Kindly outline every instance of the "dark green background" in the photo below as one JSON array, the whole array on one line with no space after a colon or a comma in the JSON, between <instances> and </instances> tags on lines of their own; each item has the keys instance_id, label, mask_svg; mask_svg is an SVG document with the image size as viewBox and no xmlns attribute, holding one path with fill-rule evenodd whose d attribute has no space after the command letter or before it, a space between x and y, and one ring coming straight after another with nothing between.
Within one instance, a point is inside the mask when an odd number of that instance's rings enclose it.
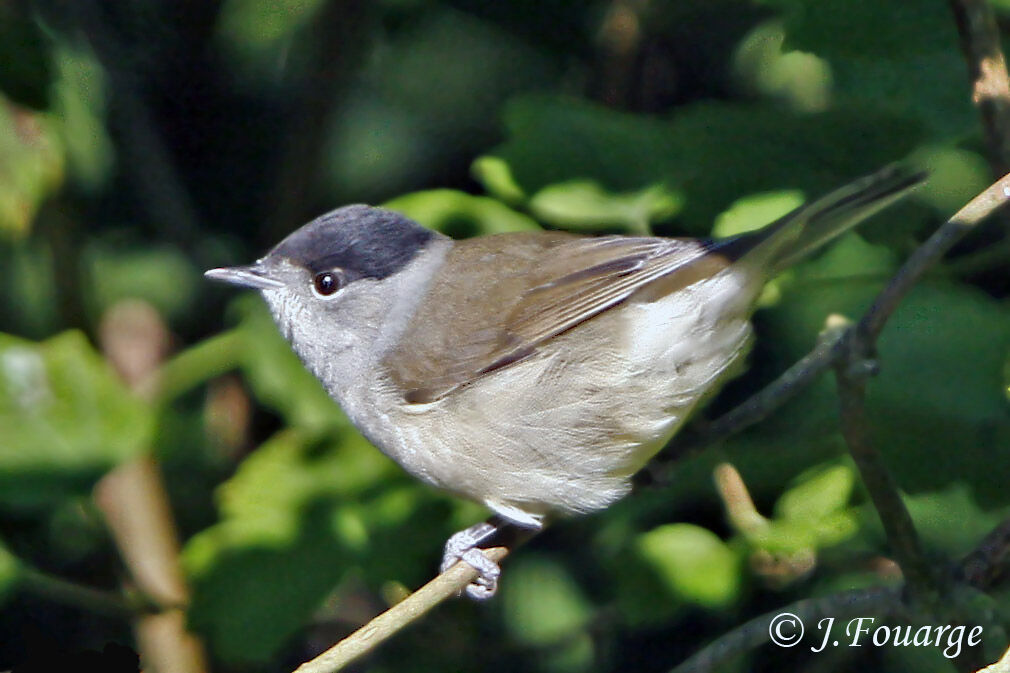
<instances>
[{"instance_id":1,"label":"dark green background","mask_svg":"<svg viewBox=\"0 0 1010 673\"><path fill-rule=\"evenodd\" d=\"M755 319L759 336L749 371L726 388L707 415L742 400L812 348L828 314L858 317L895 268L939 223L992 180L953 17L943 0L680 0L674 1L264 0L0 2L0 333L0 671L42 648L99 649L109 641L132 644L128 623L45 601L19 583L27 565L92 586L115 590L123 568L90 495L95 480L118 463L149 450L161 461L183 542L182 561L194 592L189 624L205 640L215 671L286 671L349 632L404 587L415 588L434 574L446 536L486 515L481 509L418 485L358 437L282 343L259 300L203 281L204 268L249 261L303 221L346 202L385 203L455 237L540 227L700 236L731 233L767 222L806 199L898 159L931 169L934 177L915 196L773 283ZM508 559L499 596L488 604L452 601L380 649L359 670L662 671L753 616L797 600L888 581L880 560L890 553L838 432L834 384L827 376L789 406L751 431L677 465L671 485L636 494L603 513L560 523ZM904 302L880 340L881 375L869 386L873 436L902 489L937 566L966 552L1010 509L1010 319L1005 226L992 223L962 244ZM97 351L97 328L106 309L131 296L155 306L171 329L176 378L157 405L137 400L117 381ZM819 655L767 646L737 660L731 670L955 670L937 651L862 648ZM770 524L760 536L728 525L711 477L721 461L734 463ZM249 427L213 415L205 383L232 369L252 399ZM1010 605L1000 592L972 608L1005 623ZM1006 645L1005 632L987 627L982 660L993 661Z\"/></svg>"}]
</instances>

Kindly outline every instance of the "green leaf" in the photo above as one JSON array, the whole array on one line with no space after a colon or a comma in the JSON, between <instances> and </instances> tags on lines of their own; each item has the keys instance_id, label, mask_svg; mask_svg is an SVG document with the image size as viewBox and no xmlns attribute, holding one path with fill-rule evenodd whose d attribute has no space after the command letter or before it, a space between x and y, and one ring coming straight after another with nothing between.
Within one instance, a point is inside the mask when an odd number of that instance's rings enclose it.
<instances>
[{"instance_id":1,"label":"green leaf","mask_svg":"<svg viewBox=\"0 0 1010 673\"><path fill-rule=\"evenodd\" d=\"M837 465L823 470L809 478L801 478L801 482L784 493L776 504L776 513L783 518L796 521L818 521L845 508L851 495L855 481L853 469L846 465Z\"/></svg>"},{"instance_id":2,"label":"green leaf","mask_svg":"<svg viewBox=\"0 0 1010 673\"><path fill-rule=\"evenodd\" d=\"M88 298L92 315L100 316L110 307L121 300L129 298L139 298L153 305L162 315L171 320L181 317L191 308L197 289L203 285L200 275L190 259L177 249L165 246L147 246L138 249L116 250L106 246L97 245L88 249L85 256L87 271L86 278L93 279Z\"/></svg>"},{"instance_id":3,"label":"green leaf","mask_svg":"<svg viewBox=\"0 0 1010 673\"><path fill-rule=\"evenodd\" d=\"M758 24L741 42L733 55L733 75L741 89L747 94L765 96L784 103L793 109L810 112L823 111L830 106L832 78L830 68L825 61L810 53L782 50L786 32L781 21L772 20Z\"/></svg>"},{"instance_id":4,"label":"green leaf","mask_svg":"<svg viewBox=\"0 0 1010 673\"><path fill-rule=\"evenodd\" d=\"M930 278L914 288L894 313L881 336L878 347L879 375L869 383L867 403L872 439L895 474L900 487L908 492L936 491L960 480L968 483L979 501L989 507L1010 503L1002 476L1010 471L1010 456L994 448L1010 444L1010 425L1003 369L1010 347L1010 308L963 284ZM887 255L859 255L858 248L839 245L797 270L792 282L784 288L782 303L760 314L763 336L758 345L783 368L810 350L827 316L835 312L856 320L866 309L887 278L887 272L869 273L892 266ZM820 427L822 433L837 433L837 398L828 379L781 412L776 428L798 441L803 433Z\"/></svg>"},{"instance_id":5,"label":"green leaf","mask_svg":"<svg viewBox=\"0 0 1010 673\"><path fill-rule=\"evenodd\" d=\"M353 502L353 496L389 473L390 464L363 440L351 434L338 443L314 443L298 432L287 431L272 438L243 462L234 476L219 488L217 495L222 521L192 537L186 545L181 558L194 588L189 620L222 659L232 662L265 661L295 633L352 565L353 548L360 542L348 538L346 521L334 527L334 512L340 501Z\"/></svg>"},{"instance_id":6,"label":"green leaf","mask_svg":"<svg viewBox=\"0 0 1010 673\"><path fill-rule=\"evenodd\" d=\"M601 189L615 193L638 192L658 183L683 200L677 223L690 233L706 235L715 216L746 195L789 188L816 196L911 152L922 135L917 121L879 111L869 104L809 114L792 113L772 104L700 103L679 107L676 114L664 120L625 113L568 98L526 97L513 100L505 111L507 139L493 154L507 163L516 184L528 195L547 187L577 180L595 182Z\"/></svg>"},{"instance_id":7,"label":"green leaf","mask_svg":"<svg viewBox=\"0 0 1010 673\"><path fill-rule=\"evenodd\" d=\"M7 548L1 541L0 544L0 606L12 595L20 580L21 572L21 563Z\"/></svg>"},{"instance_id":8,"label":"green leaf","mask_svg":"<svg viewBox=\"0 0 1010 673\"><path fill-rule=\"evenodd\" d=\"M502 587L503 614L506 626L517 641L526 645L545 646L575 635L584 628L592 614L591 606L569 574L560 564L542 557L524 555L509 566Z\"/></svg>"},{"instance_id":9,"label":"green leaf","mask_svg":"<svg viewBox=\"0 0 1010 673\"><path fill-rule=\"evenodd\" d=\"M12 238L24 237L29 231L35 215L42 202L63 184L65 165L63 145L57 132L57 125L50 116L16 109L0 95L0 234Z\"/></svg>"},{"instance_id":10,"label":"green leaf","mask_svg":"<svg viewBox=\"0 0 1010 673\"><path fill-rule=\"evenodd\" d=\"M901 2L886 2L839 0L767 0L766 4L783 8L787 35L786 46L813 53L827 60L831 67L836 100L848 103L870 104L879 109L888 109L926 124L939 141L975 130L978 123L970 102L969 87L955 23L946 4L932 0L908 0Z\"/></svg>"},{"instance_id":11,"label":"green leaf","mask_svg":"<svg viewBox=\"0 0 1010 673\"><path fill-rule=\"evenodd\" d=\"M914 492L943 488L958 480L966 480L983 506L1010 504L1010 495L1003 477L1010 472L1010 453L998 449L1010 445L1010 412L1001 369L1010 350L1010 307L968 286L940 281L921 282L900 306L882 335L879 346L880 375L868 388L868 406L875 437L891 468L898 474L901 487Z\"/></svg>"},{"instance_id":12,"label":"green leaf","mask_svg":"<svg viewBox=\"0 0 1010 673\"><path fill-rule=\"evenodd\" d=\"M38 344L7 335L0 335L0 457L0 506L34 506L54 503L70 492L80 492L102 473L122 461L136 455L150 445L153 433L153 414L149 407L129 393L80 332L70 331Z\"/></svg>"},{"instance_id":13,"label":"green leaf","mask_svg":"<svg viewBox=\"0 0 1010 673\"><path fill-rule=\"evenodd\" d=\"M542 188L529 200L529 208L538 219L554 226L577 231L588 231L602 229L617 228L648 236L652 222L667 220L681 209L682 197L661 185L651 185L637 191L622 193L610 193L594 181L575 180Z\"/></svg>"},{"instance_id":14,"label":"green leaf","mask_svg":"<svg viewBox=\"0 0 1010 673\"><path fill-rule=\"evenodd\" d=\"M485 190L495 198L510 205L521 204L527 200L527 196L516 182L510 171L508 164L500 158L492 156L483 156L476 159L471 166L471 173L476 180L481 183Z\"/></svg>"},{"instance_id":15,"label":"green leaf","mask_svg":"<svg viewBox=\"0 0 1010 673\"><path fill-rule=\"evenodd\" d=\"M400 212L426 226L456 238L464 238L481 235L525 231L535 231L540 229L536 222L491 198L474 196L456 190L440 189L406 194L386 203L385 207Z\"/></svg>"},{"instance_id":16,"label":"green leaf","mask_svg":"<svg viewBox=\"0 0 1010 673\"><path fill-rule=\"evenodd\" d=\"M720 607L728 604L736 598L740 589L740 560L738 554L711 531L691 524L671 524L658 527L638 537L636 545L637 552L658 574L669 592L687 601L710 607Z\"/></svg>"},{"instance_id":17,"label":"green leaf","mask_svg":"<svg viewBox=\"0 0 1010 673\"><path fill-rule=\"evenodd\" d=\"M804 203L805 199L803 194L795 190L785 190L768 193L753 194L733 202L728 209L719 214L712 229L712 235L717 238L723 238L741 234L761 228L790 212Z\"/></svg>"},{"instance_id":18,"label":"green leaf","mask_svg":"<svg viewBox=\"0 0 1010 673\"><path fill-rule=\"evenodd\" d=\"M283 0L279 2L263 0L227 0L222 4L216 26L216 37L234 69L249 80L278 78L276 73L281 72L294 39L302 28L311 21L318 11L322 0Z\"/></svg>"},{"instance_id":19,"label":"green leaf","mask_svg":"<svg viewBox=\"0 0 1010 673\"><path fill-rule=\"evenodd\" d=\"M55 52L58 80L54 86L53 112L58 122L56 128L65 151L69 174L79 186L89 190L96 190L102 186L111 173L115 157L114 148L104 125L105 109L105 72L92 52L85 47L61 45Z\"/></svg>"},{"instance_id":20,"label":"green leaf","mask_svg":"<svg viewBox=\"0 0 1010 673\"><path fill-rule=\"evenodd\" d=\"M393 463L351 430L322 440L296 430L284 430L259 447L216 492L221 521L194 535L183 548L182 562L194 591L189 620L220 659L237 665L268 661L305 623L348 573L361 574L374 587L392 579L415 585L433 572L442 541L445 507L420 486L406 478Z\"/></svg>"}]
</instances>

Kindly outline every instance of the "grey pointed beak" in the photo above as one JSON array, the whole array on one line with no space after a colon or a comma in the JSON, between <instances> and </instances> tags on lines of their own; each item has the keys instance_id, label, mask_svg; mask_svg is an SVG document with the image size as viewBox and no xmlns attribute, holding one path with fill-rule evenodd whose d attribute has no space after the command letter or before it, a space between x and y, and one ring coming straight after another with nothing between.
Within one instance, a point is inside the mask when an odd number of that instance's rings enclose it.
<instances>
[{"instance_id":1,"label":"grey pointed beak","mask_svg":"<svg viewBox=\"0 0 1010 673\"><path fill-rule=\"evenodd\" d=\"M284 287L283 283L266 275L266 270L259 264L252 264L247 266L227 267L217 268L206 271L204 276L209 279L226 282L237 286L262 290L279 289Z\"/></svg>"}]
</instances>

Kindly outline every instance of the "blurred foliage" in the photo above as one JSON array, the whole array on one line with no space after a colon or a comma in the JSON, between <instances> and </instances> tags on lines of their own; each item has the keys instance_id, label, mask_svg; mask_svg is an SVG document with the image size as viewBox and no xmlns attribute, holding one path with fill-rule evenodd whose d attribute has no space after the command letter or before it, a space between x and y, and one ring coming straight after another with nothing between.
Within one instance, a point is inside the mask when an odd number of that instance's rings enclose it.
<instances>
[{"instance_id":1,"label":"blurred foliage","mask_svg":"<svg viewBox=\"0 0 1010 673\"><path fill-rule=\"evenodd\" d=\"M21 582L27 568L115 591L123 566L89 492L107 470L147 451L160 459L183 543L181 561L192 590L189 624L206 642L215 671L271 671L292 669L434 574L447 535L486 516L482 508L420 486L360 437L287 347L258 298L202 283L201 269L251 260L304 219L346 202L382 203L455 238L551 227L583 232L726 236L760 227L803 201L903 157L933 173L924 189L771 283L761 299L749 368L702 413L711 417L746 398L811 349L831 314L856 319L910 251L991 179L953 19L941 0L684 0L680 2L405 0L359 3L330 0L66 3L38 0L0 4L0 412L0 671L46 646L99 649L130 633L79 608L55 607ZM383 647L365 666L370 670L668 670L703 645L756 615L800 599L889 581L886 542L839 437L834 383L825 376L768 421L676 465L671 483L644 490L598 514L559 523L507 559L500 595L488 605L450 602ZM1010 315L1005 230L994 224L970 238L904 301L879 341L880 376L868 386L873 437L903 490L929 553L939 563L966 553L1010 511ZM158 394L131 393L100 352L103 316L124 299L145 300L165 319L172 356L160 370ZM764 647L740 659L739 670L798 668L946 671L949 665L937 651L891 648L844 661ZM736 466L757 507L741 514L720 498L712 472L726 461ZM979 608L978 620L1010 618L1005 592ZM305 188L293 214L283 201L292 185ZM1005 644L987 629L987 661ZM993 3L1007 17L1010 1Z\"/></svg>"},{"instance_id":2,"label":"blurred foliage","mask_svg":"<svg viewBox=\"0 0 1010 673\"><path fill-rule=\"evenodd\" d=\"M38 344L0 334L0 424L4 429L4 440L0 447L0 507L22 509L51 506L81 488L112 466L142 451L150 444L153 428L153 412L129 394L80 332L70 331Z\"/></svg>"}]
</instances>

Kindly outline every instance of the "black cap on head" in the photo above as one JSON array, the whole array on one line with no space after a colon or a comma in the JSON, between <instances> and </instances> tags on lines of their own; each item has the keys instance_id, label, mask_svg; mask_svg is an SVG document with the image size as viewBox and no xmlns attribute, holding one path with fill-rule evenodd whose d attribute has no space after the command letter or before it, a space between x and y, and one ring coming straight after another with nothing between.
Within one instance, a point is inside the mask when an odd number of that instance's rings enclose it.
<instances>
[{"instance_id":1,"label":"black cap on head","mask_svg":"<svg viewBox=\"0 0 1010 673\"><path fill-rule=\"evenodd\" d=\"M314 274L338 267L344 270L350 280L365 278L383 279L403 268L436 234L396 212L359 204L340 208L313 220L288 236L267 255L285 257L295 264L306 268Z\"/></svg>"}]
</instances>

